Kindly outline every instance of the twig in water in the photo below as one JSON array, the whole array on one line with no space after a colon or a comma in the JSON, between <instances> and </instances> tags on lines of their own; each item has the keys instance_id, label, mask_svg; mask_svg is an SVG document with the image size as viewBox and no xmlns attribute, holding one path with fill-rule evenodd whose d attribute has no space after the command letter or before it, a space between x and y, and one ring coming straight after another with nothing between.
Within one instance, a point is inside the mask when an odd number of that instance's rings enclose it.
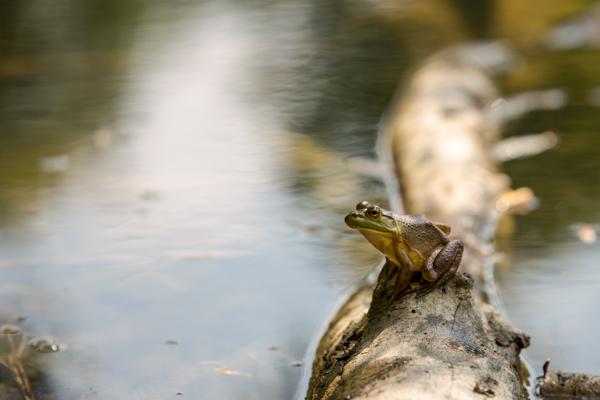
<instances>
[{"instance_id":1,"label":"twig in water","mask_svg":"<svg viewBox=\"0 0 600 400\"><path fill-rule=\"evenodd\" d=\"M0 358L0 364L4 365L10 372L12 377L17 384L25 399L26 400L35 400L35 397L27 375L21 361L24 350L27 342L25 333L23 334L21 342L18 348L15 345L12 333L6 335L11 348L11 353L7 355L7 360Z\"/></svg>"}]
</instances>

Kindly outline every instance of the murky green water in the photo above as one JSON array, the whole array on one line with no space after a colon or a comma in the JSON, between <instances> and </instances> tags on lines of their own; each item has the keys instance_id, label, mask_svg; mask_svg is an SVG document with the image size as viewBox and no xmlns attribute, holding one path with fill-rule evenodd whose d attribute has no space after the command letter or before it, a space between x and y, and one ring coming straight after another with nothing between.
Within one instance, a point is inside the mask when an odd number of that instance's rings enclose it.
<instances>
[{"instance_id":1,"label":"murky green water","mask_svg":"<svg viewBox=\"0 0 600 400\"><path fill-rule=\"evenodd\" d=\"M498 240L507 257L496 273L507 318L534 338L527 356L536 368L549 356L555 369L600 374L600 348L594 344L599 302L598 244L581 242L576 235L582 223L599 224L599 114L593 89L600 86L600 51L583 42L570 49L547 48L532 41L552 25L583 8L587 2L555 3L538 17L537 31L519 23L513 2L487 2L474 14L462 2L303 2L121 2L102 0L83 3L56 0L43 3L15 2L0 7L0 323L17 323L29 338L47 337L67 351L40 353L25 351L36 398L116 398L291 399L304 372L298 361L311 362L307 346L348 285L378 264L378 258L363 239L343 226L342 217L359 199L385 199L383 185L369 174L378 123L396 88L417 61L448 45L480 37L505 37L507 23L530 34L515 46L522 56L520 66L498 81L506 94L561 86L570 100L561 110L532 112L507 125L507 134L533 133L552 128L561 135L561 146L545 154L505 164L516 186L531 186L540 200L540 209L516 219L514 229ZM0 366L0 397L21 398L8 370Z\"/></svg>"}]
</instances>

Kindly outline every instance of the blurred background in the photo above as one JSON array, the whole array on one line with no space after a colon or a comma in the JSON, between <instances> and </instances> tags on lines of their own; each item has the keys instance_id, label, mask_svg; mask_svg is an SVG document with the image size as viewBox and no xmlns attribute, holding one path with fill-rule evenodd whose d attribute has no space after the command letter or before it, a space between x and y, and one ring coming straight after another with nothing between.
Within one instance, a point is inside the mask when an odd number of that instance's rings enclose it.
<instances>
[{"instance_id":1,"label":"blurred background","mask_svg":"<svg viewBox=\"0 0 600 400\"><path fill-rule=\"evenodd\" d=\"M531 112L526 103L504 129L505 137L551 130L560 136L560 146L536 157L510 160L503 165L516 187L530 186L540 201L539 209L501 224L496 241L503 256L496 268L497 289L506 320L532 336L532 345L525 353L536 376L546 358L552 358L552 369L600 375L600 262L596 234L600 225L600 3L589 0L258 0L234 1L0 0L0 333L0 397L4 399L169 399L292 399L313 361L308 346L347 288L380 262L380 257L362 237L343 224L343 216L363 199L386 205L386 192L373 165L378 125L397 88L424 58L448 46L478 40L501 39L516 55L495 80L506 98L556 88L551 106ZM15 354L19 354L31 388L19 383Z\"/></svg>"}]
</instances>

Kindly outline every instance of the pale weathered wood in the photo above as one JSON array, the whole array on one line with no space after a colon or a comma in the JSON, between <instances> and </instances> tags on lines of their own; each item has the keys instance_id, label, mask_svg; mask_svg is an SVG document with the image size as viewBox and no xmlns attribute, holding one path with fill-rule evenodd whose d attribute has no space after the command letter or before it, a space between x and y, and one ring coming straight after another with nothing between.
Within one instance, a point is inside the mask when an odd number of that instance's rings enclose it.
<instances>
[{"instance_id":1,"label":"pale weathered wood","mask_svg":"<svg viewBox=\"0 0 600 400\"><path fill-rule=\"evenodd\" d=\"M388 121L388 134L392 136L391 145L397 173L402 189L403 200L406 214L425 214L430 220L448 223L452 228L452 234L462 240L466 249L461 268L480 278L483 274L477 256L489 254L492 250L490 243L497 221L501 214L494 206L498 196L509 189L510 179L499 171L492 157L492 146L500 139L500 127L493 117L490 106L498 97L494 85L481 69L462 60L460 50L449 50L431 58L412 78L401 101L393 110Z\"/></svg>"}]
</instances>

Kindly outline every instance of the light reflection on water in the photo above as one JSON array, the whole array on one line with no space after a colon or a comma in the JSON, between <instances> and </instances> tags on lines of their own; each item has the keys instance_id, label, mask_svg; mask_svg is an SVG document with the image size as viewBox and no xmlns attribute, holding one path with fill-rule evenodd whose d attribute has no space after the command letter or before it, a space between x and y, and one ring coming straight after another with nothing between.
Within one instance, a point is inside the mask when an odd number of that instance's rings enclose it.
<instances>
[{"instance_id":1,"label":"light reflection on water","mask_svg":"<svg viewBox=\"0 0 600 400\"><path fill-rule=\"evenodd\" d=\"M29 318L20 325L32 334L47 336L68 344L69 352L40 359L47 393L57 393L60 398L77 398L86 394L98 398L166 398L180 393L197 398L290 398L302 371L297 366L312 332L327 315L338 291L329 286L339 281L331 269L331 257L325 254L343 223L322 204L299 203L291 197L288 182L298 168L319 169L319 160L304 160L293 137L278 120L271 120L249 101L249 92L256 90L255 49L262 53L265 37L250 25L240 9L211 4L193 10L194 17L184 19L168 41L157 41L153 32L137 46L116 113L99 130L90 130L80 140L70 140L41 160L41 179L51 175L53 182L29 190L36 195L18 220L6 225L2 234L3 316L24 312ZM345 211L360 196L362 184L352 175L334 196ZM333 166L314 176L313 186L320 186L331 168L344 170ZM3 200L21 206L8 192ZM333 155L332 165L342 158ZM366 270L378 261L373 257Z\"/></svg>"},{"instance_id":2,"label":"light reflection on water","mask_svg":"<svg viewBox=\"0 0 600 400\"><path fill-rule=\"evenodd\" d=\"M11 56L2 64L0 160L0 295L2 323L23 312L28 318L19 324L33 336L46 336L69 347L66 353L40 355L40 386L62 398L168 398L179 393L196 398L292 398L302 369L289 365L304 358L311 334L328 315L344 287L376 265L379 259L366 242L345 227L341 217L360 200L383 201L384 189L369 171L369 164L346 156L372 156L377 123L404 70L421 57L482 29L457 27L454 14L441 14L431 28L431 10L402 7L405 23L383 11L384 3L364 8L352 3L347 9L284 1L274 4L218 2L200 4L174 3L170 6L134 3L124 10L112 2L107 15L81 20L82 27L63 29L87 32L85 43L69 42L74 36L50 36L41 45L32 39L30 58L15 57L7 47L0 50ZM596 245L583 246L561 233L576 222L598 223L594 150L579 123L593 120L591 110L568 106L564 110L532 113L509 125L509 133L542 132L564 117L561 148L536 158L513 161L506 166L517 186L531 186L542 201L540 209L517 220L516 230L505 239L504 250L514 267L499 271L500 296L504 298L508 318L533 337L532 362L554 357L556 368L600 374L600 367L592 361L594 296ZM572 87L585 83L586 90L600 84L591 72L578 78L536 77L537 87L518 73L502 82L507 92L562 87L572 99ZM40 14L30 20L58 24L60 16ZM569 166L584 154L586 167ZM582 58L596 57L597 52L584 50ZM564 264L579 266L576 274ZM578 331L580 340L566 340Z\"/></svg>"}]
</instances>

